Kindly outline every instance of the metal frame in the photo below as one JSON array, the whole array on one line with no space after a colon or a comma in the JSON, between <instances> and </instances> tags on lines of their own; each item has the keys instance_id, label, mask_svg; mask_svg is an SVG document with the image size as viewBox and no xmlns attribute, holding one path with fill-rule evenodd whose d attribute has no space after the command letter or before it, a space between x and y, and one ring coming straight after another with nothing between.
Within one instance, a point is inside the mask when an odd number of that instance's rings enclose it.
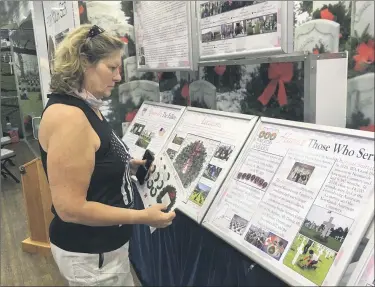
<instances>
[{"instance_id":1,"label":"metal frame","mask_svg":"<svg viewBox=\"0 0 375 287\"><path fill-rule=\"evenodd\" d=\"M304 70L305 84L304 82L305 88L305 95L304 99L305 101L304 116L305 122L309 122L314 123L316 122L316 108L317 110L316 101L317 100L316 93L316 87L317 65L317 61L322 60L326 60L343 58L347 58L348 56L347 52L340 52L336 53L313 54L309 54L306 60ZM310 95L307 98L306 95Z\"/></svg>"},{"instance_id":2,"label":"metal frame","mask_svg":"<svg viewBox=\"0 0 375 287\"><path fill-rule=\"evenodd\" d=\"M243 158L254 138L257 136L256 131L264 124L272 124L287 127L299 128L301 129L338 135L351 136L369 140L373 140L373 134L371 133L359 130L351 130L329 126L325 126L308 123L297 122L277 119L264 117L261 117L257 123L242 150L221 188L222 189L229 185L238 167L241 163L239 159ZM270 261L261 257L256 253L244 248L244 246L236 240L229 237L220 229L210 223L206 219L206 217L210 216L213 211L214 201L210 207L209 211L203 219L202 226L210 231L246 256L255 260L266 269L292 286L296 286L301 285L301 282L294 277L284 273L277 266L269 265ZM373 221L373 216L374 212L372 207L372 214L368 213L374 198L374 194L372 194L360 214L358 215L356 223L358 228L364 227L362 228L362 232L352 235L350 239L354 244L351 246L357 246L365 235L370 222ZM338 284L346 269L350 262L355 250L350 250L342 251L342 256L339 260L343 261L343 256L346 261L341 267L341 276L338 276L334 285ZM288 268L279 261L281 268ZM218 199L219 193L218 193L215 198ZM364 220L357 220L361 218Z\"/></svg>"},{"instance_id":3,"label":"metal frame","mask_svg":"<svg viewBox=\"0 0 375 287\"><path fill-rule=\"evenodd\" d=\"M175 129L178 128L186 113L190 112L188 111L211 115L220 116L227 118L246 120L248 120L249 130L242 145L237 148L239 148L237 156L235 157L231 166L225 171L223 171L225 176L223 180L217 187L216 192L211 201L206 207L202 206L201 205L200 210L203 214L201 218L192 216L189 212L185 207L185 205L181 205L175 208L180 211L193 220L199 224L201 224L215 199L223 184L228 175L232 169L242 151L243 147L254 129L259 118L258 116L242 114L213 110L191 107L187 107L180 119L180 121L176 124ZM162 149L164 152L168 146L168 143L171 141L172 133L168 139Z\"/></svg>"},{"instance_id":4,"label":"metal frame","mask_svg":"<svg viewBox=\"0 0 375 287\"><path fill-rule=\"evenodd\" d=\"M316 83L317 61L322 60L345 58L347 57L347 52L332 53L318 54L318 55L305 52L295 52L290 54L286 54L269 56L258 56L253 58L231 59L215 59L217 60L199 62L199 68L207 66L228 65L253 65L267 63L292 62L304 62L304 122L315 123L316 121Z\"/></svg>"},{"instance_id":5,"label":"metal frame","mask_svg":"<svg viewBox=\"0 0 375 287\"><path fill-rule=\"evenodd\" d=\"M374 234L372 233L361 256L359 260L356 264L355 268L353 272L350 276L347 286L361 286L358 281L362 278L359 277L363 274L362 273L366 267L365 265L367 264L370 256L374 256ZM373 226L374 225L374 221L373 220L372 225Z\"/></svg>"},{"instance_id":6,"label":"metal frame","mask_svg":"<svg viewBox=\"0 0 375 287\"><path fill-rule=\"evenodd\" d=\"M173 67L159 68L155 68L139 67L138 63L139 61L138 48L136 48L136 56L137 72L165 72L188 71L192 71L197 64L194 64L194 56L192 36L193 31L192 30L192 12L191 8L194 7L188 0L186 3L187 13L187 17L186 15L187 20L188 32L188 45L190 65L189 67ZM136 15L139 13L134 13L134 33L135 39L134 39L136 47L142 46L137 43L137 33L136 24L138 20ZM136 11L136 3L140 0L134 0L133 3L133 10Z\"/></svg>"},{"instance_id":7,"label":"metal frame","mask_svg":"<svg viewBox=\"0 0 375 287\"><path fill-rule=\"evenodd\" d=\"M188 107L177 105L168 104L161 102L145 101L143 102L142 103L142 104L140 108L141 110L142 105L145 104L157 106L162 107L169 108L173 108L178 110L182 109L186 110L185 109Z\"/></svg>"},{"instance_id":8,"label":"metal frame","mask_svg":"<svg viewBox=\"0 0 375 287\"><path fill-rule=\"evenodd\" d=\"M293 1L277 1L279 2L277 14L281 19L280 21L281 25L280 38L281 36L281 43L280 47L275 47L264 49L235 53L230 53L222 55L217 55L201 56L200 52L201 48L200 17L200 5L196 4L196 11L198 22L199 57L199 63L216 59L224 59L243 58L248 56L255 57L260 56L275 55L283 53L293 53L293 40L294 22L293 13L294 5ZM279 34L279 31L275 32Z\"/></svg>"}]
</instances>

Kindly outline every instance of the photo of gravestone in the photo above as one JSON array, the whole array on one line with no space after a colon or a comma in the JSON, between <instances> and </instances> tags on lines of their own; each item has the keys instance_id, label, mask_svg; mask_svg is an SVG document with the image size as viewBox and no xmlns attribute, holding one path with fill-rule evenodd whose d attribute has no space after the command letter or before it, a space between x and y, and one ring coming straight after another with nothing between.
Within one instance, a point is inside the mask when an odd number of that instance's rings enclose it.
<instances>
[{"instance_id":1,"label":"photo of gravestone","mask_svg":"<svg viewBox=\"0 0 375 287\"><path fill-rule=\"evenodd\" d=\"M319 286L321 286L333 263L336 257L336 252L329 248L299 233L294 240L290 248L284 257L283 264L306 278Z\"/></svg>"},{"instance_id":2,"label":"photo of gravestone","mask_svg":"<svg viewBox=\"0 0 375 287\"><path fill-rule=\"evenodd\" d=\"M239 235L242 235L244 232L248 224L248 220L245 219L235 214L232 219L229 225L229 229Z\"/></svg>"},{"instance_id":3,"label":"photo of gravestone","mask_svg":"<svg viewBox=\"0 0 375 287\"><path fill-rule=\"evenodd\" d=\"M333 250L338 252L342 245L346 237L353 222L353 220L344 216L340 215L316 205L313 205L310 210L300 230L301 234Z\"/></svg>"}]
</instances>

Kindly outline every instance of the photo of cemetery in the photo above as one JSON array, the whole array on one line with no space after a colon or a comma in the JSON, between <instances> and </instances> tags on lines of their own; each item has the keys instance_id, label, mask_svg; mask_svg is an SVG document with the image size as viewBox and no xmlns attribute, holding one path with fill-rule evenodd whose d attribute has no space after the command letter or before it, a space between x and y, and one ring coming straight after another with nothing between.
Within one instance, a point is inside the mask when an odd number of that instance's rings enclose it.
<instances>
[{"instance_id":1,"label":"photo of cemetery","mask_svg":"<svg viewBox=\"0 0 375 287\"><path fill-rule=\"evenodd\" d=\"M248 224L248 220L245 219L241 217L236 214L235 213L229 225L229 229L239 235L242 235L244 232Z\"/></svg>"},{"instance_id":2,"label":"photo of cemetery","mask_svg":"<svg viewBox=\"0 0 375 287\"><path fill-rule=\"evenodd\" d=\"M287 253L283 261L284 265L290 268L303 276L307 279L320 286L323 282L325 278L328 273L330 268L334 261L336 256L336 252L313 240L301 234L298 234Z\"/></svg>"},{"instance_id":3,"label":"photo of cemetery","mask_svg":"<svg viewBox=\"0 0 375 287\"><path fill-rule=\"evenodd\" d=\"M150 143L152 139L155 135L154 132L150 132L146 130L143 130L135 144L136 145L142 148L146 149Z\"/></svg>"},{"instance_id":4,"label":"photo of cemetery","mask_svg":"<svg viewBox=\"0 0 375 287\"><path fill-rule=\"evenodd\" d=\"M215 182L220 174L222 170L222 168L216 166L211 164L209 164L205 170L203 174L203 178L204 177L210 180Z\"/></svg>"},{"instance_id":5,"label":"photo of cemetery","mask_svg":"<svg viewBox=\"0 0 375 287\"><path fill-rule=\"evenodd\" d=\"M235 146L230 145L222 144L217 149L214 154L214 157L221 160L228 161L229 158L233 151L234 147Z\"/></svg>"},{"instance_id":6,"label":"photo of cemetery","mask_svg":"<svg viewBox=\"0 0 375 287\"><path fill-rule=\"evenodd\" d=\"M347 235L352 224L353 220L323 208L316 205L313 205L308 214L300 230L300 233L317 242L324 245L329 248L338 252Z\"/></svg>"},{"instance_id":7,"label":"photo of cemetery","mask_svg":"<svg viewBox=\"0 0 375 287\"><path fill-rule=\"evenodd\" d=\"M211 189L210 187L205 185L201 183L198 183L194 190L191 194L189 198L189 200L200 206L202 206L209 193Z\"/></svg>"}]
</instances>

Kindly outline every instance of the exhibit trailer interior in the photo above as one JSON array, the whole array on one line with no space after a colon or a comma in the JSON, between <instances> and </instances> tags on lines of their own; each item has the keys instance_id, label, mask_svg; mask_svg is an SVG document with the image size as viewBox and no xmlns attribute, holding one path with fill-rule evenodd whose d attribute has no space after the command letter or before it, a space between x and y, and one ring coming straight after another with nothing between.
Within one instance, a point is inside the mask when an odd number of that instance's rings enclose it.
<instances>
[{"instance_id":1,"label":"exhibit trailer interior","mask_svg":"<svg viewBox=\"0 0 375 287\"><path fill-rule=\"evenodd\" d=\"M237 249L254 260L290 285L308 285L329 286L338 285L357 247L365 234L374 215L374 142L373 135L367 132L266 118L260 118L250 137L214 201L203 221L204 226Z\"/></svg>"}]
</instances>

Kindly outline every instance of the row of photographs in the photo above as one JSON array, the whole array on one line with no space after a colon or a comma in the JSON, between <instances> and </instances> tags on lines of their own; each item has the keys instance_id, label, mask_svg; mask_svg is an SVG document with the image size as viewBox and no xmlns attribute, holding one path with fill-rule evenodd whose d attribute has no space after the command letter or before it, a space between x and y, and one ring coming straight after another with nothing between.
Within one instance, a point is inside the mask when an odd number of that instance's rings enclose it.
<instances>
[{"instance_id":1,"label":"row of photographs","mask_svg":"<svg viewBox=\"0 0 375 287\"><path fill-rule=\"evenodd\" d=\"M201 34L202 42L203 43L229 39L269 33L277 32L277 14L275 13L273 14L267 15L241 21L223 24L219 26L212 27L205 29L203 29Z\"/></svg>"},{"instance_id":2,"label":"row of photographs","mask_svg":"<svg viewBox=\"0 0 375 287\"><path fill-rule=\"evenodd\" d=\"M285 250L288 250L283 259L283 264L318 285L322 284L332 265L353 223L353 220L344 216L333 212L317 205L312 206L294 240L288 249L288 241L269 230L250 223L250 221L236 214L227 218L225 214L215 220L223 220L227 222L227 228L240 236L244 236L244 240L277 261L283 256Z\"/></svg>"},{"instance_id":3,"label":"row of photographs","mask_svg":"<svg viewBox=\"0 0 375 287\"><path fill-rule=\"evenodd\" d=\"M204 3L200 5L200 9L201 19L221 14L227 12L234 11L232 10L240 9L245 7L254 5L259 3L266 2L263 0L260 0L256 1L211 1Z\"/></svg>"}]
</instances>

